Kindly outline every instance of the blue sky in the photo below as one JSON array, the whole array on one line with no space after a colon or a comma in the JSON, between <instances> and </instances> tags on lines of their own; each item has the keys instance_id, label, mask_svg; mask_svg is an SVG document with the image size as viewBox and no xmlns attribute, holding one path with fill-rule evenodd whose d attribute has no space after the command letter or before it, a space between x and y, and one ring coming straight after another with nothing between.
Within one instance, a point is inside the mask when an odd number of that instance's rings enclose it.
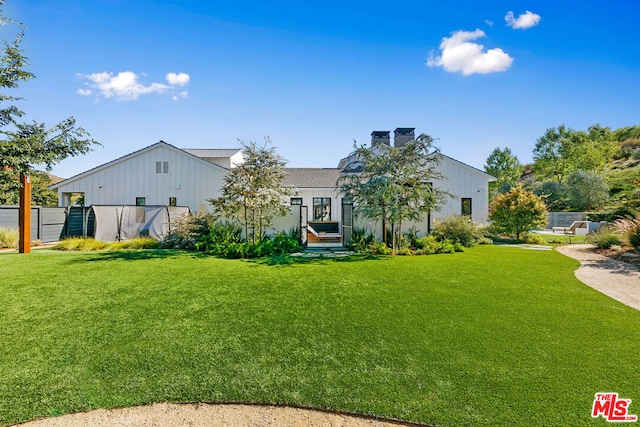
<instances>
[{"instance_id":1,"label":"blue sky","mask_svg":"<svg viewBox=\"0 0 640 427\"><path fill-rule=\"evenodd\" d=\"M13 94L28 99L19 105L31 119L51 125L71 115L103 145L86 156L65 160L52 171L65 178L162 140L182 148L227 148L239 146L237 140L260 141L268 135L291 167L333 167L352 150L353 141L369 144L371 131L410 127L434 137L443 153L481 169L493 148L509 146L523 162L529 162L534 144L546 129L563 123L577 130L596 123L614 128L640 124L640 45L637 30L640 2L633 0L606 2L589 0L549 1L335 1L311 2L287 1L7 0L4 13L28 26L22 45L37 78L21 85ZM12 39L18 30L14 25L0 28L3 40Z\"/></svg>"}]
</instances>

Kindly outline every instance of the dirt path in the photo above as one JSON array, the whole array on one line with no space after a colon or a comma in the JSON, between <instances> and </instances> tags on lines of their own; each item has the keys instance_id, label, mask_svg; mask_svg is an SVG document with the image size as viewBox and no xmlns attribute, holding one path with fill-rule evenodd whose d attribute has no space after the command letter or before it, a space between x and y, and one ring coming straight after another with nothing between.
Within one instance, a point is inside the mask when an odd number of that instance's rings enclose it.
<instances>
[{"instance_id":1,"label":"dirt path","mask_svg":"<svg viewBox=\"0 0 640 427\"><path fill-rule=\"evenodd\" d=\"M234 404L181 404L157 403L152 405L109 410L102 409L27 422L20 426L31 427L91 427L96 426L143 427L204 426L229 427L300 427L304 426L363 427L395 427L417 424L378 420L362 417L299 408Z\"/></svg>"},{"instance_id":2,"label":"dirt path","mask_svg":"<svg viewBox=\"0 0 640 427\"><path fill-rule=\"evenodd\" d=\"M565 255L580 261L581 265L575 272L575 276L581 281L591 287L633 308L640 310L640 268L633 265L603 256L590 251L591 245L585 244L575 244L556 247L557 251Z\"/></svg>"}]
</instances>

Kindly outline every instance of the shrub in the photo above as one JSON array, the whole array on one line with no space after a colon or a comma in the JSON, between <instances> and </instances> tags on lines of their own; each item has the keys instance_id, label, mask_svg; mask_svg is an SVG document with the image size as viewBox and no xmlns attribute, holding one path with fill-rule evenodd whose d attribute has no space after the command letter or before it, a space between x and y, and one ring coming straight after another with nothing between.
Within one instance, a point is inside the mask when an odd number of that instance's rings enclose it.
<instances>
[{"instance_id":1,"label":"shrub","mask_svg":"<svg viewBox=\"0 0 640 427\"><path fill-rule=\"evenodd\" d=\"M610 248L615 245L619 245L623 242L620 236L619 236L614 228L610 226L602 226L593 232L588 234L586 238L587 242L592 244L601 249L606 249Z\"/></svg>"},{"instance_id":2,"label":"shrub","mask_svg":"<svg viewBox=\"0 0 640 427\"><path fill-rule=\"evenodd\" d=\"M610 222L614 221L618 219L624 219L630 216L635 216L638 212L630 206L623 205L611 212L602 212L588 213L586 218L590 221L594 221L599 222L601 221Z\"/></svg>"},{"instance_id":3,"label":"shrub","mask_svg":"<svg viewBox=\"0 0 640 427\"><path fill-rule=\"evenodd\" d=\"M86 237L76 237L61 240L58 244L54 245L51 249L66 251L88 251L111 250L142 249L153 249L158 248L159 242L153 238L147 237L141 237L118 242L105 242Z\"/></svg>"},{"instance_id":4,"label":"shrub","mask_svg":"<svg viewBox=\"0 0 640 427\"><path fill-rule=\"evenodd\" d=\"M395 253L398 255L406 256L407 255L412 255L412 252L410 248L406 247L402 247Z\"/></svg>"},{"instance_id":5,"label":"shrub","mask_svg":"<svg viewBox=\"0 0 640 427\"><path fill-rule=\"evenodd\" d=\"M437 253L448 254L452 254L456 252L455 247L455 245L451 242L447 240L440 242L440 248Z\"/></svg>"},{"instance_id":6,"label":"shrub","mask_svg":"<svg viewBox=\"0 0 640 427\"><path fill-rule=\"evenodd\" d=\"M361 253L368 252L367 247L375 242L375 237L371 231L367 231L363 228L354 228L352 233L351 240L349 247L350 250Z\"/></svg>"},{"instance_id":7,"label":"shrub","mask_svg":"<svg viewBox=\"0 0 640 427\"><path fill-rule=\"evenodd\" d=\"M417 227L413 226L411 227L410 227L408 232L405 235L407 238L409 242L410 247L416 248L416 242L418 239L418 232Z\"/></svg>"},{"instance_id":8,"label":"shrub","mask_svg":"<svg viewBox=\"0 0 640 427\"><path fill-rule=\"evenodd\" d=\"M213 215L207 211L203 206L198 211L190 215L181 216L170 223L170 231L160 243L160 247L164 248L194 250L197 250L197 244L203 237L210 234L210 229L214 222Z\"/></svg>"},{"instance_id":9,"label":"shrub","mask_svg":"<svg viewBox=\"0 0 640 427\"><path fill-rule=\"evenodd\" d=\"M479 240L478 244L483 245L489 245L493 244L493 240L491 238L487 237L484 237Z\"/></svg>"},{"instance_id":10,"label":"shrub","mask_svg":"<svg viewBox=\"0 0 640 427\"><path fill-rule=\"evenodd\" d=\"M421 250L421 254L425 254L426 255L431 254L435 254L439 252L442 246L442 244L438 241L434 235L428 235L418 239L416 242L416 247Z\"/></svg>"},{"instance_id":11,"label":"shrub","mask_svg":"<svg viewBox=\"0 0 640 427\"><path fill-rule=\"evenodd\" d=\"M273 254L287 254L300 251L302 249L298 242L298 240L289 235L282 232L279 232L273 236Z\"/></svg>"},{"instance_id":12,"label":"shrub","mask_svg":"<svg viewBox=\"0 0 640 427\"><path fill-rule=\"evenodd\" d=\"M440 240L449 240L454 243L459 243L467 247L475 246L482 237L482 233L481 228L468 217L464 216L457 216L453 215L443 220L436 221L434 227L433 234Z\"/></svg>"},{"instance_id":13,"label":"shrub","mask_svg":"<svg viewBox=\"0 0 640 427\"><path fill-rule=\"evenodd\" d=\"M390 255L394 252L393 251L392 249L387 247L385 243L379 242L381 243L372 242L374 243L369 244L366 249L365 252L370 254L377 255Z\"/></svg>"},{"instance_id":14,"label":"shrub","mask_svg":"<svg viewBox=\"0 0 640 427\"><path fill-rule=\"evenodd\" d=\"M93 251L102 250L108 247L109 243L96 240L92 238L80 237L76 237L74 238L64 239L54 246L53 245L53 249L67 251Z\"/></svg>"},{"instance_id":15,"label":"shrub","mask_svg":"<svg viewBox=\"0 0 640 427\"><path fill-rule=\"evenodd\" d=\"M636 150L635 148L631 154L631 157L635 160L640 160L640 148L636 148Z\"/></svg>"},{"instance_id":16,"label":"shrub","mask_svg":"<svg viewBox=\"0 0 640 427\"><path fill-rule=\"evenodd\" d=\"M478 227L479 231L483 237L483 238L492 240L500 237L500 232L496 226L492 223L485 225L481 225Z\"/></svg>"},{"instance_id":17,"label":"shrub","mask_svg":"<svg viewBox=\"0 0 640 427\"><path fill-rule=\"evenodd\" d=\"M412 246L411 243L411 239L406 235L401 235L399 236L398 236L396 244L398 249L408 249Z\"/></svg>"},{"instance_id":18,"label":"shrub","mask_svg":"<svg viewBox=\"0 0 640 427\"><path fill-rule=\"evenodd\" d=\"M158 241L150 237L139 237L136 238L119 242L114 242L107 245L106 249L112 250L125 249L156 249L159 245Z\"/></svg>"},{"instance_id":19,"label":"shrub","mask_svg":"<svg viewBox=\"0 0 640 427\"><path fill-rule=\"evenodd\" d=\"M17 247L19 238L19 230L11 228L0 227L0 248L12 248Z\"/></svg>"},{"instance_id":20,"label":"shrub","mask_svg":"<svg viewBox=\"0 0 640 427\"><path fill-rule=\"evenodd\" d=\"M543 237L536 233L532 233L526 232L521 235L521 241L526 244L540 244L544 243Z\"/></svg>"},{"instance_id":21,"label":"shrub","mask_svg":"<svg viewBox=\"0 0 640 427\"><path fill-rule=\"evenodd\" d=\"M619 219L614 221L612 225L614 229L620 233L625 241L636 249L640 249L640 213L633 216L629 216L623 219Z\"/></svg>"},{"instance_id":22,"label":"shrub","mask_svg":"<svg viewBox=\"0 0 640 427\"><path fill-rule=\"evenodd\" d=\"M242 233L242 229L240 225L236 223L227 221L216 221L218 222L208 224L208 233L199 236L194 246L196 250L211 251L216 251L216 246L225 245L231 243L238 243L242 242L241 233Z\"/></svg>"}]
</instances>

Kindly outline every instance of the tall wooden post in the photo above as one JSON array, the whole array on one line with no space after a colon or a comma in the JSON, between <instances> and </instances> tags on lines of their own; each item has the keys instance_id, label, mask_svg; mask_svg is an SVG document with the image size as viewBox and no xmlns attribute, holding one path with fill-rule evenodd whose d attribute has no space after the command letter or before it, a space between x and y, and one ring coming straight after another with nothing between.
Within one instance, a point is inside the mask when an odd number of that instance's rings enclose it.
<instances>
[{"instance_id":1,"label":"tall wooden post","mask_svg":"<svg viewBox=\"0 0 640 427\"><path fill-rule=\"evenodd\" d=\"M20 175L20 185L21 183L20 194L19 221L19 253L30 253L31 245L31 177L22 173Z\"/></svg>"}]
</instances>

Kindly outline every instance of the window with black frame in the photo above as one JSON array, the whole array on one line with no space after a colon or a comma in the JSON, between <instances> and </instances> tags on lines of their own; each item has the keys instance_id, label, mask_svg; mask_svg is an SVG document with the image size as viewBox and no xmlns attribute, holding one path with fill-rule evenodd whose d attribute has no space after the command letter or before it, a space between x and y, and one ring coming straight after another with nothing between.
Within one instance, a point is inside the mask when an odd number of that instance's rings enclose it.
<instances>
[{"instance_id":1,"label":"window with black frame","mask_svg":"<svg viewBox=\"0 0 640 427\"><path fill-rule=\"evenodd\" d=\"M472 213L472 199L470 198L462 198L461 201L461 215L463 216L467 216L471 217Z\"/></svg>"},{"instance_id":2,"label":"window with black frame","mask_svg":"<svg viewBox=\"0 0 640 427\"><path fill-rule=\"evenodd\" d=\"M313 197L313 221L331 221L331 198Z\"/></svg>"}]
</instances>

